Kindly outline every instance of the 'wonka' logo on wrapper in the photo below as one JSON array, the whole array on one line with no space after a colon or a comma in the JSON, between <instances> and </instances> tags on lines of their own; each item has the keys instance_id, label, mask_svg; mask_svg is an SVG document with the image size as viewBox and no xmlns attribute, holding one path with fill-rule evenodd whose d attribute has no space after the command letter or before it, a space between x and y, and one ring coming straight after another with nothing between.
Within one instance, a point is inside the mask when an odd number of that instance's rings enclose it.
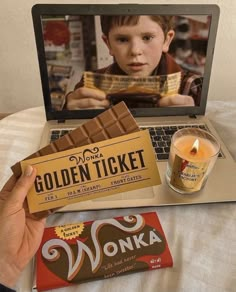
<instances>
[{"instance_id":1,"label":"'wonka' logo on wrapper","mask_svg":"<svg viewBox=\"0 0 236 292\"><path fill-rule=\"evenodd\" d=\"M37 169L37 174L34 186L30 191L27 197L30 212L32 213L49 209L60 207L77 202L126 191L157 185L161 183L153 149L150 139L149 132L146 130L112 139L107 140L88 146L81 147L29 160L22 161L21 165L23 169L28 164L34 165Z\"/></svg>"},{"instance_id":2,"label":"'wonka' logo on wrapper","mask_svg":"<svg viewBox=\"0 0 236 292\"><path fill-rule=\"evenodd\" d=\"M54 227L46 229L44 235L40 248L37 254L37 275L38 287L43 286L47 289L54 288L45 280L41 281L41 279L47 279L55 285L57 276L65 282L60 282L62 286L94 279L107 278L137 271L160 268L168 266L172 266L172 260L166 239L156 213L148 213L82 223L84 227L80 234L72 239L64 238L58 236L58 229L68 230L74 225ZM48 273L54 276L48 277Z\"/></svg>"},{"instance_id":3,"label":"'wonka' logo on wrapper","mask_svg":"<svg viewBox=\"0 0 236 292\"><path fill-rule=\"evenodd\" d=\"M91 227L91 239L95 250L95 254L86 244L79 240L76 240L78 252L75 254L71 249L69 244L60 239L51 239L44 244L42 248L42 254L43 258L49 261L57 261L60 256L59 250L63 249L68 259L68 271L67 280L72 280L78 273L83 265L85 257L86 255L88 258L91 266L91 270L93 274L100 268L104 255L111 258L116 256L118 252L123 254L129 251L134 251L141 248L148 247L157 243L158 248L162 250L164 249L163 241L160 236L153 230L146 230L146 232L137 233L144 228L145 222L142 216L139 215L131 217L124 217L124 221L131 223L136 223L131 227L124 226L114 219L104 220L99 220L94 222ZM102 248L98 239L100 230L105 225L115 226L122 231L127 232L130 236L113 241L107 241Z\"/></svg>"}]
</instances>

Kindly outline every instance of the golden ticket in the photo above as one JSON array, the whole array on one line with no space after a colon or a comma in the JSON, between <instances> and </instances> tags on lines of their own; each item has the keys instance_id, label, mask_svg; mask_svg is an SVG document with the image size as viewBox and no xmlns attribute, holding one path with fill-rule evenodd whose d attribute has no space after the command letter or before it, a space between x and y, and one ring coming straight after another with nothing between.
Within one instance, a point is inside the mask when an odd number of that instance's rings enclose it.
<instances>
[{"instance_id":1,"label":"golden ticket","mask_svg":"<svg viewBox=\"0 0 236 292\"><path fill-rule=\"evenodd\" d=\"M81 201L88 200L100 197L147 187L160 184L161 182L153 148L148 130L144 130L130 134L88 145L32 159L21 161L22 172L29 163L37 169L37 175L34 184L27 197L29 209L30 213L61 207Z\"/></svg>"},{"instance_id":2,"label":"golden ticket","mask_svg":"<svg viewBox=\"0 0 236 292\"><path fill-rule=\"evenodd\" d=\"M127 93L134 93L159 94L163 97L170 95L177 94L179 90L181 79L181 72L165 75L142 77L127 76L108 74L103 74L85 71L84 74L84 81L85 87L103 90L106 94Z\"/></svg>"}]
</instances>

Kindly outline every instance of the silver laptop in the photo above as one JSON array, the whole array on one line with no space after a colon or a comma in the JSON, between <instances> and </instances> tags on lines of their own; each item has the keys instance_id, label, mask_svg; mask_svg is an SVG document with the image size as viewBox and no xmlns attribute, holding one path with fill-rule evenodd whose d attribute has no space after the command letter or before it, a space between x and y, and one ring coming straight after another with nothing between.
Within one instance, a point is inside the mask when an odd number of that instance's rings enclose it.
<instances>
[{"instance_id":1,"label":"silver laptop","mask_svg":"<svg viewBox=\"0 0 236 292\"><path fill-rule=\"evenodd\" d=\"M149 128L162 181L162 185L78 203L62 208L61 211L70 211L151 206L180 205L236 201L236 190L232 187L235 183L235 163L218 135L204 115L207 101L209 84L219 16L219 8L215 5L192 5L108 4L79 5L65 4L40 4L33 7L32 12L44 100L47 121L44 131L40 148L101 113L104 109L93 109L89 108L73 110L67 110L66 97L81 79L84 71L93 71L110 65L114 61L103 41L100 20L103 15L173 16L175 35L169 47L168 53L179 67L190 76L194 76L192 82L186 85L192 87L193 91L194 106L157 106L157 99L152 96L147 99L141 94L133 94L124 96L112 95L108 97L112 106L123 98L141 128ZM171 136L178 128L187 127L198 127L208 130L217 137L221 144L221 151L213 171L204 189L192 195L181 195L175 192L168 187L165 180L165 175Z\"/></svg>"}]
</instances>

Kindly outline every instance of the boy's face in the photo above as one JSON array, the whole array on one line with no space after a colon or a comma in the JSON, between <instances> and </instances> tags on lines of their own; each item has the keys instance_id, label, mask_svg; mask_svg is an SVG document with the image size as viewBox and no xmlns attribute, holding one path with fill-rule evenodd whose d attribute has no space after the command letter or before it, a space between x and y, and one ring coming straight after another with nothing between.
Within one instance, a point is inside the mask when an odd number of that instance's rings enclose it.
<instances>
[{"instance_id":1,"label":"boy's face","mask_svg":"<svg viewBox=\"0 0 236 292\"><path fill-rule=\"evenodd\" d=\"M159 63L163 51L164 52L168 52L169 46L174 35L174 31L169 31L165 37L162 29L158 23L153 21L149 16L140 16L139 21L136 25L131 25L115 26L110 29L108 37L103 36L103 39L108 47L111 56L112 55L120 67L125 73L132 76L145 77L150 75Z\"/></svg>"}]
</instances>

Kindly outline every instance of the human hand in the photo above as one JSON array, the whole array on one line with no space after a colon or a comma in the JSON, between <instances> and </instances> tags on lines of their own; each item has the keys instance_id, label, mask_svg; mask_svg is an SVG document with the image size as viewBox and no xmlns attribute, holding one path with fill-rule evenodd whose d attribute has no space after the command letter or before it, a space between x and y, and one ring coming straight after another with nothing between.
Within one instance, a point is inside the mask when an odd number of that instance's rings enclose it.
<instances>
[{"instance_id":1,"label":"human hand","mask_svg":"<svg viewBox=\"0 0 236 292\"><path fill-rule=\"evenodd\" d=\"M68 94L67 99L67 103L66 107L68 110L89 109L93 108L98 109L105 108L109 107L110 103L106 96L105 92L102 91L97 89L93 89L85 87L82 87L78 88L74 91Z\"/></svg>"},{"instance_id":2,"label":"human hand","mask_svg":"<svg viewBox=\"0 0 236 292\"><path fill-rule=\"evenodd\" d=\"M190 96L183 95L177 94L175 95L168 96L162 97L159 101L159 106L162 107L170 107L187 106L195 106L193 98Z\"/></svg>"},{"instance_id":3,"label":"human hand","mask_svg":"<svg viewBox=\"0 0 236 292\"><path fill-rule=\"evenodd\" d=\"M36 252L40 244L45 226L45 219L36 220L28 216L28 215L23 206L27 194L30 188L33 184L36 176L36 169L30 166L27 166L23 175L18 180L13 176L8 180L0 193L0 283L8 287L13 287L16 283L20 275L20 274Z\"/></svg>"}]
</instances>

